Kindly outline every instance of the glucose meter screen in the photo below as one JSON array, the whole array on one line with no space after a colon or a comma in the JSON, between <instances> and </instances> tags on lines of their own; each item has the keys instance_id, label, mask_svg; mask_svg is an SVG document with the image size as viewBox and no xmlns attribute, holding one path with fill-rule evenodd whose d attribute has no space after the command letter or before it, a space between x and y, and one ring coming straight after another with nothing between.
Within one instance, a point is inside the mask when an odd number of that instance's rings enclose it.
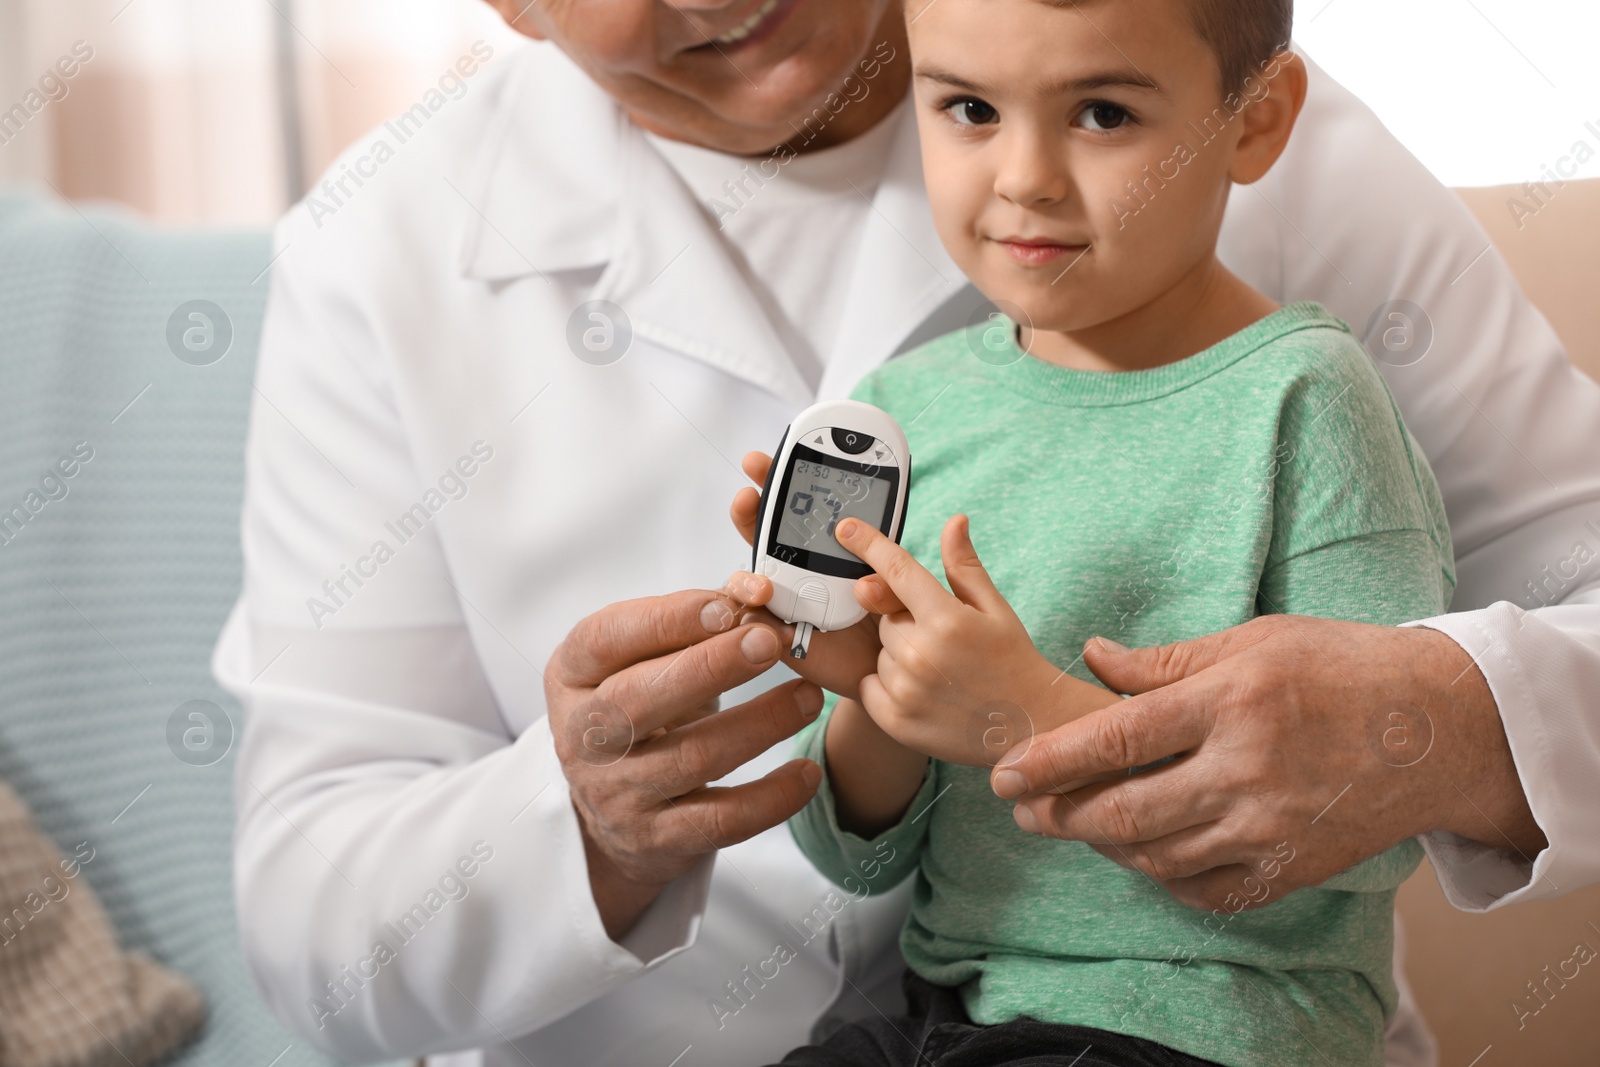
<instances>
[{"instance_id":1,"label":"glucose meter screen","mask_svg":"<svg viewBox=\"0 0 1600 1067\"><path fill-rule=\"evenodd\" d=\"M895 486L889 479L859 472L843 466L799 458L793 461L790 477L785 479L788 495L782 502L776 540L782 545L856 563L858 558L839 545L833 533L837 524L844 517L854 517L882 529Z\"/></svg>"}]
</instances>

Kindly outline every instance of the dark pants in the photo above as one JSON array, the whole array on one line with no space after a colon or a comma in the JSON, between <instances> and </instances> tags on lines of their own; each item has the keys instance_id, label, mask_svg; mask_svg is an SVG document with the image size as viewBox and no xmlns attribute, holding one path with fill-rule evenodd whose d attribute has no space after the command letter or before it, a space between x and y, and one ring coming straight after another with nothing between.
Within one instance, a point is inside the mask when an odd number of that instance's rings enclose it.
<instances>
[{"instance_id":1,"label":"dark pants","mask_svg":"<svg viewBox=\"0 0 1600 1067\"><path fill-rule=\"evenodd\" d=\"M792 1050L782 1061L783 1067L1218 1067L1213 1062L1197 1059L1150 1041L1084 1026L1046 1023L1026 1016L990 1027L972 1023L955 989L931 985L908 970L904 980L908 1014L894 1017L872 1016L841 1028L820 1045Z\"/></svg>"}]
</instances>

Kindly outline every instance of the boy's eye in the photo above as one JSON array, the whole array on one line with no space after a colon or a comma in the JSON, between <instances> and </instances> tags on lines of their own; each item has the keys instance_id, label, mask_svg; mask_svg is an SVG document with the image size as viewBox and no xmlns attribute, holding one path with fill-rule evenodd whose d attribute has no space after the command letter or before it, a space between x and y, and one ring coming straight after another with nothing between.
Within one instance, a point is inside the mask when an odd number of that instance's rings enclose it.
<instances>
[{"instance_id":1,"label":"boy's eye","mask_svg":"<svg viewBox=\"0 0 1600 1067\"><path fill-rule=\"evenodd\" d=\"M1107 132L1121 127L1132 119L1127 110L1115 104L1098 102L1086 105L1079 114L1079 124L1090 130L1098 132Z\"/></svg>"},{"instance_id":2,"label":"boy's eye","mask_svg":"<svg viewBox=\"0 0 1600 1067\"><path fill-rule=\"evenodd\" d=\"M975 126L993 123L998 117L996 109L980 99L969 97L961 97L949 101L941 106L958 124Z\"/></svg>"}]
</instances>

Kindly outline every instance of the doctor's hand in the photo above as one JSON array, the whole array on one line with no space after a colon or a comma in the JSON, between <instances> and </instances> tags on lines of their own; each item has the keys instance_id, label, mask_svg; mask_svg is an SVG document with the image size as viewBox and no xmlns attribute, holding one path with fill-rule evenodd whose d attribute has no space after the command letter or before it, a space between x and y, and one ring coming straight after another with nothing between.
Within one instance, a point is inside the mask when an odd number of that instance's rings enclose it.
<instances>
[{"instance_id":1,"label":"doctor's hand","mask_svg":"<svg viewBox=\"0 0 1600 1067\"><path fill-rule=\"evenodd\" d=\"M711 853L781 824L810 802L822 777L821 767L808 760L793 760L756 781L730 787L707 786L798 731L821 711L822 693L816 685L796 678L736 707L718 712L719 695L769 670L779 659L778 635L768 626L739 622L742 598L725 591L687 591L613 604L581 620L554 651L544 674L549 724L583 834L591 891L608 936L619 941L661 891Z\"/></svg>"},{"instance_id":2,"label":"doctor's hand","mask_svg":"<svg viewBox=\"0 0 1600 1067\"><path fill-rule=\"evenodd\" d=\"M1035 730L1046 730L1119 700L1115 694L1063 672L1038 651L1024 625L988 575L971 540L967 516L957 514L946 523L941 536L941 555L949 590L916 559L870 524L847 517L835 527L838 543L867 563L905 608L883 615L878 621L882 646L875 673L862 680L860 702L879 728L907 748L948 762L988 766L1014 746L1025 748Z\"/></svg>"},{"instance_id":3,"label":"doctor's hand","mask_svg":"<svg viewBox=\"0 0 1600 1067\"><path fill-rule=\"evenodd\" d=\"M1017 801L1014 816L1022 828L1045 836L1086 842L1107 858L1159 882L1180 901L1193 907L1237 911L1276 900L1294 889L1315 885L1409 837L1441 829L1531 859L1547 846L1520 785L1493 695L1472 659L1450 636L1428 629L1273 615L1191 642L1129 651L1095 637L1084 648L1088 667L1111 688L1137 695L1045 735L995 768L990 780L997 795ZM1125 770L1169 756L1176 760L1130 777Z\"/></svg>"}]
</instances>

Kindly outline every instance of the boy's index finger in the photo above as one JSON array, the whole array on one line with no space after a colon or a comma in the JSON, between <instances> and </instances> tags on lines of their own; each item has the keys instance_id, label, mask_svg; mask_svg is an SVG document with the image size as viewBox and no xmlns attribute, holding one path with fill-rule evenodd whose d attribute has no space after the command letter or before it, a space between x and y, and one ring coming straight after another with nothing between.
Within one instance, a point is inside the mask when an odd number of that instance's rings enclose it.
<instances>
[{"instance_id":1,"label":"boy's index finger","mask_svg":"<svg viewBox=\"0 0 1600 1067\"><path fill-rule=\"evenodd\" d=\"M873 569L914 616L925 615L944 606L952 597L936 577L900 546L896 544L875 527L856 519L846 518L836 526L835 535L840 544L866 563Z\"/></svg>"}]
</instances>

